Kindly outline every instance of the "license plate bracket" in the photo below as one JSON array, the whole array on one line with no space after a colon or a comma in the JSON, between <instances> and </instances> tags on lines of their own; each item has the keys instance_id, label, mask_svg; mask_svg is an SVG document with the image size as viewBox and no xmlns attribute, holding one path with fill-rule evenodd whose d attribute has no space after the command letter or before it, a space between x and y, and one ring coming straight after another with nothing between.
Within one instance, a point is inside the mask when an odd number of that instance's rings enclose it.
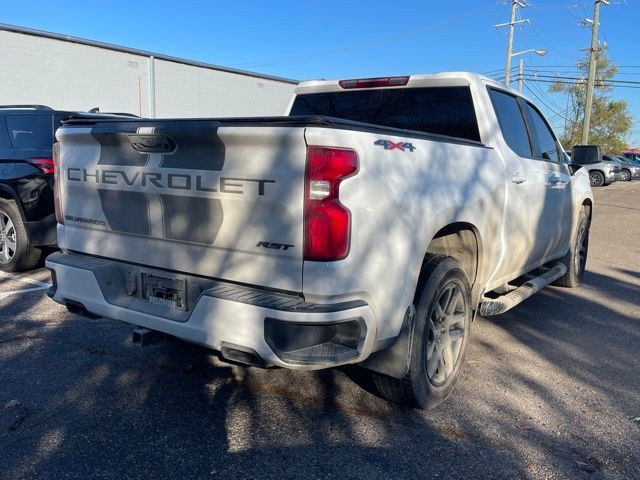
<instances>
[{"instance_id":1,"label":"license plate bracket","mask_svg":"<svg viewBox=\"0 0 640 480\"><path fill-rule=\"evenodd\" d=\"M155 272L141 272L142 297L152 304L164 306L177 310L184 311L188 311L187 292L187 284L186 279L167 274Z\"/></svg>"}]
</instances>

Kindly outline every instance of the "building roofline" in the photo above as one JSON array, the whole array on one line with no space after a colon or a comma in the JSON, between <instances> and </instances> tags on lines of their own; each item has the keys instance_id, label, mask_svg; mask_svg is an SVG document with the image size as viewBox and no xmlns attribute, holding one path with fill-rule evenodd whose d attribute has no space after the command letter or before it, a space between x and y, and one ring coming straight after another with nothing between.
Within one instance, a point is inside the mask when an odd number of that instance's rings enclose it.
<instances>
[{"instance_id":1,"label":"building roofline","mask_svg":"<svg viewBox=\"0 0 640 480\"><path fill-rule=\"evenodd\" d=\"M5 31L46 38L89 46L141 56L149 57L153 57L157 59L186 65L215 70L247 76L286 83L295 84L299 84L298 80L274 76L216 65L152 52L144 50L126 47L108 43L90 40L72 36L54 33L40 30L0 23L0 31Z\"/></svg>"}]
</instances>

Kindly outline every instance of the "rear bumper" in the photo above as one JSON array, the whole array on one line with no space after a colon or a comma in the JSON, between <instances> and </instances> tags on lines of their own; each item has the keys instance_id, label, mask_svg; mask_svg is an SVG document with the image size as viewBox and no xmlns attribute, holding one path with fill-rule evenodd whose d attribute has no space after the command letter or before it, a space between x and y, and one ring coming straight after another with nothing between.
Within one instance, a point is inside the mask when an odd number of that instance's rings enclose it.
<instances>
[{"instance_id":1,"label":"rear bumper","mask_svg":"<svg viewBox=\"0 0 640 480\"><path fill-rule=\"evenodd\" d=\"M24 225L31 243L34 246L56 246L57 242L56 230L57 224L55 214L52 214L38 221L29 222L25 222Z\"/></svg>"},{"instance_id":2,"label":"rear bumper","mask_svg":"<svg viewBox=\"0 0 640 480\"><path fill-rule=\"evenodd\" d=\"M376 335L376 323L372 309L363 301L353 301L330 305L311 304L285 296L212 281L212 287L202 290L189 312L177 313L169 307L149 304L146 300L122 293L126 288L126 276L122 275L122 263L73 254L55 253L47 258L46 265L53 273L54 285L50 291L51 298L61 304L84 307L89 314L123 321L177 337L186 341L224 352L230 350L252 352L266 364L293 369L319 369L364 361L373 352ZM122 285L113 285L117 278ZM202 281L194 278L192 282Z\"/></svg>"}]
</instances>

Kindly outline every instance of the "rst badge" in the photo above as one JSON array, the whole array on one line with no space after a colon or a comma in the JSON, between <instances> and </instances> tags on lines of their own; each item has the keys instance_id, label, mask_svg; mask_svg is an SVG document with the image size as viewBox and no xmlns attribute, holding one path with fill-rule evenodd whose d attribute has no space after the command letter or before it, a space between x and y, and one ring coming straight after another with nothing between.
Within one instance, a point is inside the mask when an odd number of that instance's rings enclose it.
<instances>
[{"instance_id":1,"label":"rst badge","mask_svg":"<svg viewBox=\"0 0 640 480\"><path fill-rule=\"evenodd\" d=\"M395 150L397 149L401 151L408 151L413 152L416 148L412 143L400 141L401 142L396 142L389 140L384 139L380 139L376 141L375 140L374 145L384 147L385 150Z\"/></svg>"}]
</instances>

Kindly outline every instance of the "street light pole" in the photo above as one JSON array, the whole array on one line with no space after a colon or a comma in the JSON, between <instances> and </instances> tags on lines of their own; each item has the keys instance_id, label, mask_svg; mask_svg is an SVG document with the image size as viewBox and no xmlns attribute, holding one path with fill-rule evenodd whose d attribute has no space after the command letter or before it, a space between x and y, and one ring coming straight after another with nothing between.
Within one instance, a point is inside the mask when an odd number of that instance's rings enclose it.
<instances>
[{"instance_id":1,"label":"street light pole","mask_svg":"<svg viewBox=\"0 0 640 480\"><path fill-rule=\"evenodd\" d=\"M517 82L518 80L518 89L521 93L523 88L524 72L524 60L521 58L519 61ZM512 53L510 57L513 57L530 53L534 53L540 56L547 55L548 51L544 49L528 49L528 50Z\"/></svg>"},{"instance_id":2,"label":"street light pole","mask_svg":"<svg viewBox=\"0 0 640 480\"><path fill-rule=\"evenodd\" d=\"M581 144L588 144L590 124L590 120L593 100L593 91L595 80L598 46L599 13L600 3L610 4L605 0L594 0L594 12L592 24L592 34L589 61L589 69L583 125L581 139Z\"/></svg>"}]
</instances>

